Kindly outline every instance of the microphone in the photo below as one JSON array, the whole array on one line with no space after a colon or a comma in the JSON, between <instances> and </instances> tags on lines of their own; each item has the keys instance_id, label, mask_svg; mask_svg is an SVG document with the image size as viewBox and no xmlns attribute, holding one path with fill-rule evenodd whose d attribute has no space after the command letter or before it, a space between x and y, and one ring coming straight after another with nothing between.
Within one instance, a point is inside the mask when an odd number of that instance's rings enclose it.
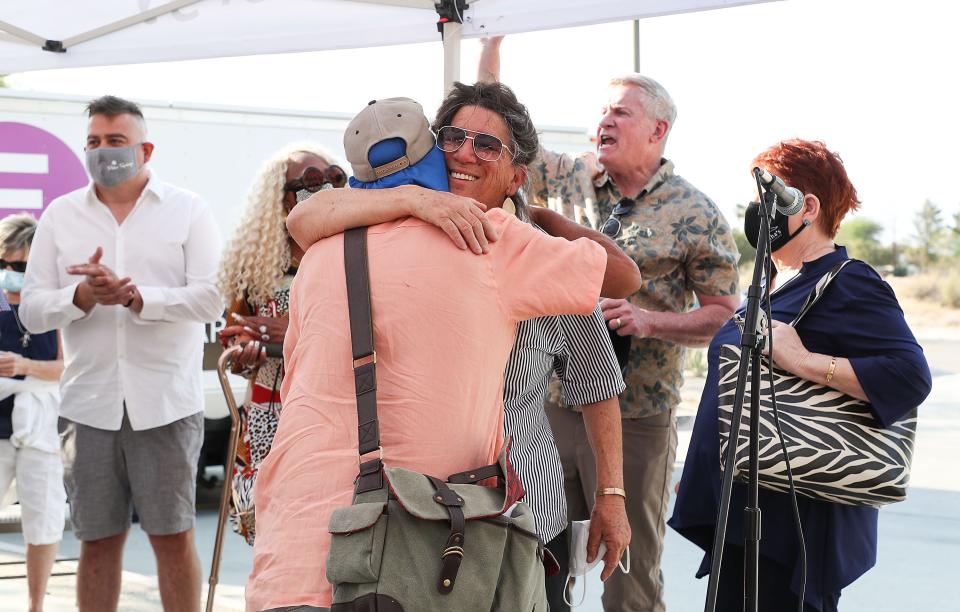
<instances>
[{"instance_id":1,"label":"microphone","mask_svg":"<svg viewBox=\"0 0 960 612\"><path fill-rule=\"evenodd\" d=\"M803 208L804 195L797 189L786 185L783 180L759 167L755 167L754 172L758 174L761 183L765 188L774 193L777 197L776 209L782 214L789 216L799 214Z\"/></svg>"}]
</instances>

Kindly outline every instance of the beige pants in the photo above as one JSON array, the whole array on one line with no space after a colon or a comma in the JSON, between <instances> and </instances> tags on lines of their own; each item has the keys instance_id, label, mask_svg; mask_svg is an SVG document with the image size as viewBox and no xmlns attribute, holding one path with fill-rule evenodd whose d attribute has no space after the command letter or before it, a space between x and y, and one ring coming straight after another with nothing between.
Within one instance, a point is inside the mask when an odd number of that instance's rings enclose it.
<instances>
[{"instance_id":1,"label":"beige pants","mask_svg":"<svg viewBox=\"0 0 960 612\"><path fill-rule=\"evenodd\" d=\"M632 532L632 538L629 550L631 566L629 575L617 570L604 585L603 604L605 612L664 612L663 581L660 565L670 492L670 485L677 444L676 422L673 409L669 413L641 419L626 419L622 420L625 488L627 492L626 508ZM597 485L595 463L581 415L567 408L548 404L546 408L564 469L564 482L570 520L584 520L589 518Z\"/></svg>"}]
</instances>

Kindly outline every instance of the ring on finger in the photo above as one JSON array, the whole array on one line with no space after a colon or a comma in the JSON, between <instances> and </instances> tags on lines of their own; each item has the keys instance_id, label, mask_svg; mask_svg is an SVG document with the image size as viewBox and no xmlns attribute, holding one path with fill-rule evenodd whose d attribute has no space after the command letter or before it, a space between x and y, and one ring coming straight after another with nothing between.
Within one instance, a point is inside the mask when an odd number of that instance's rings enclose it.
<instances>
[{"instance_id":1,"label":"ring on finger","mask_svg":"<svg viewBox=\"0 0 960 612\"><path fill-rule=\"evenodd\" d=\"M614 321L614 329L617 329L621 327L622 323L621 319L619 318L615 318Z\"/></svg>"}]
</instances>

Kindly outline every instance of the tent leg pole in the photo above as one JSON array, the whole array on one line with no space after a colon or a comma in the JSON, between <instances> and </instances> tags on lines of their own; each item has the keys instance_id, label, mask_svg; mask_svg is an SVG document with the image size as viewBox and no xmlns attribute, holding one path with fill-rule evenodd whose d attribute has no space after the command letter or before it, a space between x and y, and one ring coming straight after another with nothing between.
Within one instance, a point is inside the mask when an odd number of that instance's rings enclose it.
<instances>
[{"instance_id":1,"label":"tent leg pole","mask_svg":"<svg viewBox=\"0 0 960 612\"><path fill-rule=\"evenodd\" d=\"M633 64L635 73L640 73L640 25L639 20L633 20L633 45L634 53Z\"/></svg>"},{"instance_id":2,"label":"tent leg pole","mask_svg":"<svg viewBox=\"0 0 960 612\"><path fill-rule=\"evenodd\" d=\"M444 96L451 91L454 81L460 80L460 68L461 60L460 55L461 47L462 24L450 21L442 23L443 30L442 35L444 54Z\"/></svg>"}]
</instances>

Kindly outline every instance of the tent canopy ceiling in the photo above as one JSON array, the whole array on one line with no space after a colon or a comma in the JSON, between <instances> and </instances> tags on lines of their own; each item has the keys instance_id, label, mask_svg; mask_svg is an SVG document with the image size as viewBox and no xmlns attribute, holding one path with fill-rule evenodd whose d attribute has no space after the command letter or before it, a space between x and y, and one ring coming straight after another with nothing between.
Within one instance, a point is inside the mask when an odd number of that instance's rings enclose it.
<instances>
[{"instance_id":1,"label":"tent canopy ceiling","mask_svg":"<svg viewBox=\"0 0 960 612\"><path fill-rule=\"evenodd\" d=\"M45 69L167 61L406 44L441 40L437 28L438 14L432 0L72 0L35 0L0 3L0 74ZM767 0L467 0L468 8L462 12L462 36L467 38L569 27L771 1ZM41 49L47 40L62 42L67 52L60 53Z\"/></svg>"}]
</instances>

